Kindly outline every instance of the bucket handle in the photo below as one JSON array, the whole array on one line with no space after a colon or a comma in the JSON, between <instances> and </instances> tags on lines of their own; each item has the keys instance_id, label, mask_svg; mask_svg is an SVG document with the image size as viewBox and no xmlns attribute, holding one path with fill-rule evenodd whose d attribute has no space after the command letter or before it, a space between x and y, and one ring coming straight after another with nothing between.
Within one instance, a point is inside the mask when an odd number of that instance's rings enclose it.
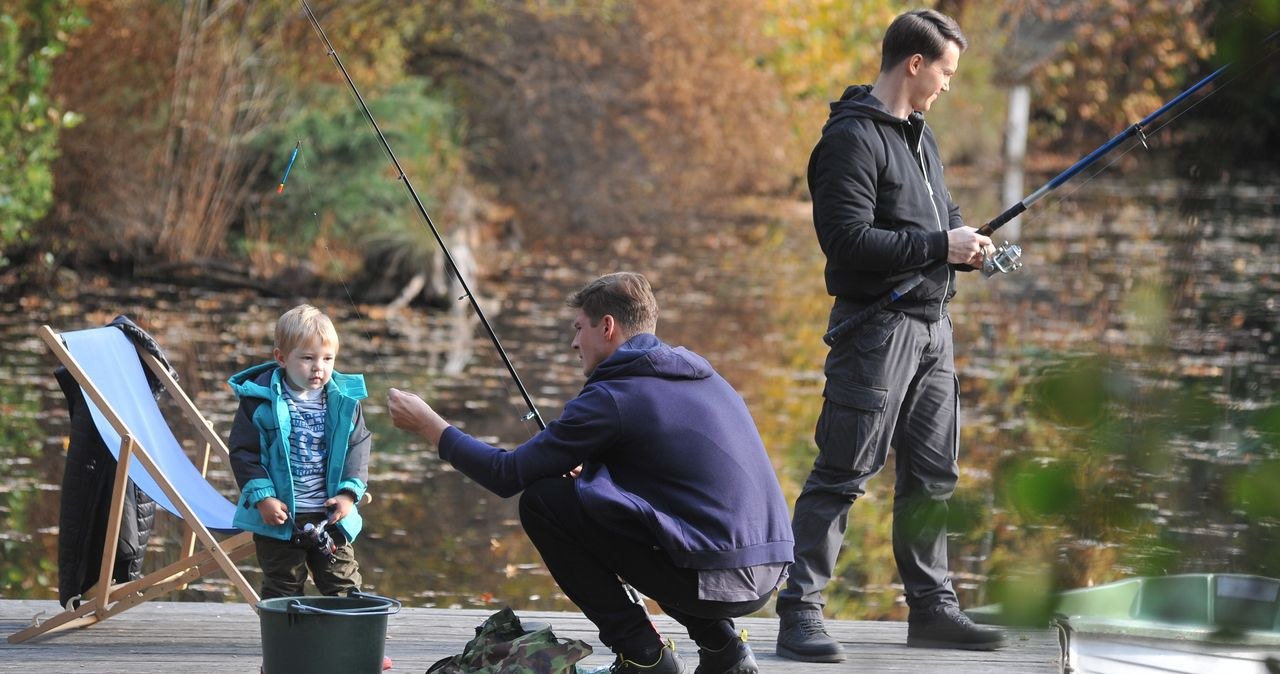
<instances>
[{"instance_id":1,"label":"bucket handle","mask_svg":"<svg viewBox=\"0 0 1280 674\"><path fill-rule=\"evenodd\" d=\"M394 605L395 610L388 613L398 613L401 607L401 602L392 598L374 594L361 592L355 589L348 591L348 597L371 599L385 601L390 605Z\"/></svg>"},{"instance_id":2,"label":"bucket handle","mask_svg":"<svg viewBox=\"0 0 1280 674\"><path fill-rule=\"evenodd\" d=\"M339 610L329 610L307 605L295 599L288 604L288 612L299 613L311 613L340 616L344 616L356 614L363 615L390 615L398 613L401 608L401 602L392 598L352 591L348 596L355 598L377 599L388 603L384 606L376 606Z\"/></svg>"}]
</instances>

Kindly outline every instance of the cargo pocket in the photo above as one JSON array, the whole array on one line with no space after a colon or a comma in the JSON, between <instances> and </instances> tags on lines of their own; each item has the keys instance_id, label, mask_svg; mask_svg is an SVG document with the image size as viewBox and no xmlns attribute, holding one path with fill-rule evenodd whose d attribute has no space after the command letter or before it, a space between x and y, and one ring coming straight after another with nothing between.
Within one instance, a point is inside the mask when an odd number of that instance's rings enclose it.
<instances>
[{"instance_id":1,"label":"cargo pocket","mask_svg":"<svg viewBox=\"0 0 1280 674\"><path fill-rule=\"evenodd\" d=\"M828 379L824 392L825 401L815 429L815 439L820 451L819 462L828 468L861 472L875 471L883 466L887 455L888 442L882 440L884 413L888 390L847 380Z\"/></svg>"}]
</instances>

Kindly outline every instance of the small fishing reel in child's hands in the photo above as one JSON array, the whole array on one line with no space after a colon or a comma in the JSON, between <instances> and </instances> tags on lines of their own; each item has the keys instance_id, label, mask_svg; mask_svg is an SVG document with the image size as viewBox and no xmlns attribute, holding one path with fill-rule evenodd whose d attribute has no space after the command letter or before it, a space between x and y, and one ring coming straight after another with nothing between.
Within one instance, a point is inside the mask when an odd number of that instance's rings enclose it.
<instances>
[{"instance_id":1,"label":"small fishing reel in child's hands","mask_svg":"<svg viewBox=\"0 0 1280 674\"><path fill-rule=\"evenodd\" d=\"M989 278L997 273L1010 273L1022 267L1021 257L1022 251L1019 245L1005 241L997 248L993 254L985 258L981 269L984 276Z\"/></svg>"},{"instance_id":2,"label":"small fishing reel in child's hands","mask_svg":"<svg viewBox=\"0 0 1280 674\"><path fill-rule=\"evenodd\" d=\"M336 544L325 528L327 521L318 526L311 523L306 523L302 529L295 529L294 542L306 548L320 553L328 559L332 560L336 550Z\"/></svg>"}]
</instances>

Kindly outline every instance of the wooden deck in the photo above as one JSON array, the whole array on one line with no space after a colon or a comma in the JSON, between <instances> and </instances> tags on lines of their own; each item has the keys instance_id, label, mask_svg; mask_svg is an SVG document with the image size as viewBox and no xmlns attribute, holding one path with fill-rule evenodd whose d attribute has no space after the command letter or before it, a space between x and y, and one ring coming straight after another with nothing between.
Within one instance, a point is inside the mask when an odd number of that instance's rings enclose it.
<instances>
[{"instance_id":1,"label":"wooden deck","mask_svg":"<svg viewBox=\"0 0 1280 674\"><path fill-rule=\"evenodd\" d=\"M88 628L70 630L22 644L0 643L0 672L128 674L257 674L261 657L259 620L246 604L149 602ZM807 672L877 672L980 673L1059 672L1059 646L1052 630L1011 630L1011 647L994 653L905 648L906 623L854 621L832 621L828 628L845 646L850 660L838 665L804 664L781 659L773 653L777 630L776 618L746 618L737 622L746 629L763 673L788 674ZM420 674L439 659L460 651L490 610L406 608L389 618L386 654L394 660L393 673ZM551 623L557 635L584 639L596 650L584 664L606 666L612 661L611 653L600 644L592 625L579 613L519 612L520 617ZM59 609L55 601L0 600L0 631L6 636L28 626L37 614L52 615ZM660 629L671 636L692 670L697 663L696 649L676 623L659 614L655 619Z\"/></svg>"}]
</instances>

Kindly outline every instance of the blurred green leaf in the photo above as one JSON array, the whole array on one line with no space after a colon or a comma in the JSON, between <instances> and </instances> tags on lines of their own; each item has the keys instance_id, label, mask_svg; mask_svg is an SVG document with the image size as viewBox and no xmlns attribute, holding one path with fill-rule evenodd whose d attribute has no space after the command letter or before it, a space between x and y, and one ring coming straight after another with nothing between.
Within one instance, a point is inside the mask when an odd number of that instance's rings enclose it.
<instances>
[{"instance_id":1,"label":"blurred green leaf","mask_svg":"<svg viewBox=\"0 0 1280 674\"><path fill-rule=\"evenodd\" d=\"M1023 461L1016 463L1012 473L1004 477L1004 494L1008 503L1023 516L1033 520L1061 517L1073 510L1079 497L1075 479L1077 468L1073 464L1063 461L1043 463L1035 461Z\"/></svg>"},{"instance_id":2,"label":"blurred green leaf","mask_svg":"<svg viewBox=\"0 0 1280 674\"><path fill-rule=\"evenodd\" d=\"M1238 508L1255 518L1280 519L1280 498L1277 498L1277 489L1280 484L1280 460L1271 460L1252 466L1237 477L1232 490L1233 500Z\"/></svg>"},{"instance_id":3,"label":"blurred green leaf","mask_svg":"<svg viewBox=\"0 0 1280 674\"><path fill-rule=\"evenodd\" d=\"M1101 359L1094 357L1084 357L1071 360L1042 372L1033 384L1031 389L1033 410L1041 417L1072 427L1090 427L1102 420L1108 395Z\"/></svg>"},{"instance_id":4,"label":"blurred green leaf","mask_svg":"<svg viewBox=\"0 0 1280 674\"><path fill-rule=\"evenodd\" d=\"M989 589L991 598L1001 606L1000 622L1004 624L1033 627L1043 627L1048 624L1054 605L1054 585L1052 576L1047 568L1037 570L1025 570L1017 575L998 579L991 582Z\"/></svg>"}]
</instances>

